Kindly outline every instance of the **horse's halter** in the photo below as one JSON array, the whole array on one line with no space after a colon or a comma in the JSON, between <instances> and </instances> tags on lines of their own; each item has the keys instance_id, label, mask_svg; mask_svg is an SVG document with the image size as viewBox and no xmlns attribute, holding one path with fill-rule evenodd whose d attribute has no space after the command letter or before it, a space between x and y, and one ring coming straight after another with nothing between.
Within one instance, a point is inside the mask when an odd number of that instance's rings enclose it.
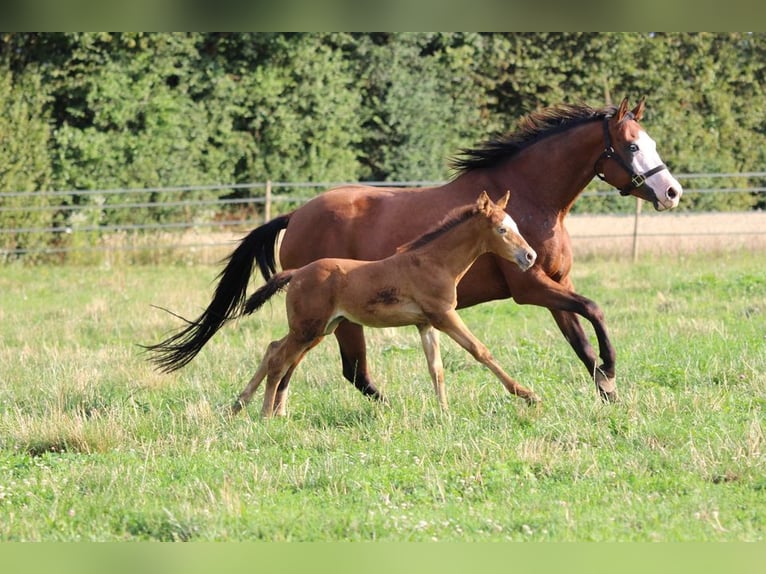
<instances>
[{"instance_id":1,"label":"horse's halter","mask_svg":"<svg viewBox=\"0 0 766 574\"><path fill-rule=\"evenodd\" d=\"M624 186L619 188L620 195L627 196L633 191L641 187L649 177L667 168L665 164L661 164L641 174L636 174L630 165L617 153L612 145L611 138L609 131L609 118L604 118L603 127L605 143L605 149L596 161L594 165L594 172L601 180L606 181L606 179L599 167L603 162L609 159L615 160L618 164L630 177L630 182ZM633 114L629 111L623 119L633 119Z\"/></svg>"}]
</instances>

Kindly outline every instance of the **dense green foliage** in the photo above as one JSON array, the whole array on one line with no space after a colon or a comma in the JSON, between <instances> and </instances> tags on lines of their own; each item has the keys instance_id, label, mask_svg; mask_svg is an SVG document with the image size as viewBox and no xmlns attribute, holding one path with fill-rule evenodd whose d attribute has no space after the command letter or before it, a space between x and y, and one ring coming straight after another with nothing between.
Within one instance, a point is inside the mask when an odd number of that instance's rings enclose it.
<instances>
[{"instance_id":1,"label":"dense green foliage","mask_svg":"<svg viewBox=\"0 0 766 574\"><path fill-rule=\"evenodd\" d=\"M620 402L606 406L599 400L594 385L545 309L499 301L461 310L464 319L511 374L543 397L543 403L534 409L507 394L499 382L447 337L442 337L450 413L439 412L415 328L367 330L374 376L392 403L388 409L370 402L342 379L336 344L327 339L307 356L292 379L289 417L265 422L257 418L263 389L243 415L229 420L221 415L251 375L269 341L285 333L284 305L278 299L255 315L227 325L189 366L171 376L155 373L135 344L155 342L181 321L148 305L154 303L193 317L209 298L216 269L202 266L5 267L0 282L0 541L176 540L461 541L763 541L766 537L766 472L764 411L766 407L765 284L762 257L745 252L656 258L635 265L615 259L589 259L575 267L574 279L580 290L603 307L617 351Z\"/></svg>"},{"instance_id":2,"label":"dense green foliage","mask_svg":"<svg viewBox=\"0 0 766 574\"><path fill-rule=\"evenodd\" d=\"M661 154L675 173L763 171L766 160L766 90L766 33L643 34L639 33L314 33L310 34L266 33L5 33L0 36L0 191L17 191L139 188L272 181L442 180L451 177L447 159L462 147L473 145L494 132L511 130L520 116L539 107L567 101L598 105L627 96L649 98L645 124L659 144ZM58 213L0 211L3 227L79 224L166 221L179 206L126 211L102 210L102 205L125 201L112 196L73 193L55 200L64 206ZM746 209L764 206L763 194L745 192L734 194L689 194L680 209ZM170 203L179 193L149 191L135 203ZM609 211L620 199L609 196L586 200L589 211ZM184 194L187 199L214 199L232 192L210 189ZM760 184L750 181L716 181L716 186L737 187ZM6 236L4 241L19 247L18 238ZM694 181L695 187L708 187L712 182Z\"/></svg>"}]
</instances>

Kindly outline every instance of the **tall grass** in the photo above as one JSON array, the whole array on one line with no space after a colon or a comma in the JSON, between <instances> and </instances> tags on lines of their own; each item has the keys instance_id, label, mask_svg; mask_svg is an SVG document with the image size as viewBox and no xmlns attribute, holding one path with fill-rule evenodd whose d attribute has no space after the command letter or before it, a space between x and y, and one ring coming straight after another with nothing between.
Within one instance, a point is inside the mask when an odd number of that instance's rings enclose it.
<instances>
[{"instance_id":1,"label":"tall grass","mask_svg":"<svg viewBox=\"0 0 766 574\"><path fill-rule=\"evenodd\" d=\"M288 418L264 422L257 417L259 397L243 416L228 420L223 413L250 377L268 341L284 334L283 305L279 299L256 315L224 328L188 367L170 376L153 372L137 344L156 342L179 322L151 306L157 304L193 318L209 302L215 267L4 267L0 282L0 540L763 540L766 529L764 407L766 403L766 279L763 256L746 253L657 258L634 265L620 261L591 259L578 262L574 278L579 291L597 301L604 310L618 354L619 404L605 405L546 310L502 301L464 310L460 314L511 374L544 398L540 407L529 407L507 394L491 374L443 336L450 413L438 410L415 329L368 330L372 371L392 403L387 407L369 402L341 378L335 342L328 340L310 353L293 379Z\"/></svg>"}]
</instances>

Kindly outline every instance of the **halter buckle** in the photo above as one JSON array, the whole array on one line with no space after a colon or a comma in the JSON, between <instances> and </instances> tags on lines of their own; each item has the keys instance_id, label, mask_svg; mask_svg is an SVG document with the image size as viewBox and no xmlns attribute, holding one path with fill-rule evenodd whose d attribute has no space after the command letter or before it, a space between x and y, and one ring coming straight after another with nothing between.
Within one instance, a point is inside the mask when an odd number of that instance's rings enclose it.
<instances>
[{"instance_id":1,"label":"halter buckle","mask_svg":"<svg viewBox=\"0 0 766 574\"><path fill-rule=\"evenodd\" d=\"M640 187L645 183L646 179L646 177L642 174L634 174L631 179L631 185L632 185L634 189L636 189Z\"/></svg>"}]
</instances>

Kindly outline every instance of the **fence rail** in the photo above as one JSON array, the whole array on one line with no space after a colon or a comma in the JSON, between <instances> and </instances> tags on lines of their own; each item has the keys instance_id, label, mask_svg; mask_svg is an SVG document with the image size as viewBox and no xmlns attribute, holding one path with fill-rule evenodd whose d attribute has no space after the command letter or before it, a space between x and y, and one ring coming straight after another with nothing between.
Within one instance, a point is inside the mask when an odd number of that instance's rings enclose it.
<instances>
[{"instance_id":1,"label":"fence rail","mask_svg":"<svg viewBox=\"0 0 766 574\"><path fill-rule=\"evenodd\" d=\"M238 231L254 227L271 218L271 212L281 204L299 205L315 195L304 191L314 189L320 191L350 183L346 182L266 182L118 189L56 190L30 192L17 191L0 192L0 221L4 222L0 230L0 261L31 255L107 252L152 249L147 243L93 241L95 236L102 239L112 234L141 233L175 233L204 230L212 233L198 242L163 240L161 249L187 249L203 247L230 246L232 242L216 238L213 232ZM640 238L683 236L766 235L766 226L753 230L738 229L705 231L672 230L660 232L642 231L642 202L637 200L632 229L615 233L595 234L572 231L573 239L632 239L632 256L637 257ZM695 194L729 194L733 193L766 194L766 186L756 184L749 186L715 186L693 187L694 182L701 180L755 180L759 183L766 182L766 171L737 173L698 173L675 175L685 185L685 197ZM174 213L163 220L155 216L152 222L131 222L129 215L138 210L160 210ZM378 187L418 187L438 185L443 181L400 181L396 182L362 182L366 185ZM618 194L614 189L598 189L598 182L594 182L580 197L601 197ZM118 214L124 222L102 223L98 221L105 213ZM44 223L27 223L31 213L48 220ZM43 237L36 242L26 241L31 236ZM76 237L88 237L90 241L75 241ZM215 197L194 197L211 193ZM162 194L163 200L156 200L158 194Z\"/></svg>"}]
</instances>

